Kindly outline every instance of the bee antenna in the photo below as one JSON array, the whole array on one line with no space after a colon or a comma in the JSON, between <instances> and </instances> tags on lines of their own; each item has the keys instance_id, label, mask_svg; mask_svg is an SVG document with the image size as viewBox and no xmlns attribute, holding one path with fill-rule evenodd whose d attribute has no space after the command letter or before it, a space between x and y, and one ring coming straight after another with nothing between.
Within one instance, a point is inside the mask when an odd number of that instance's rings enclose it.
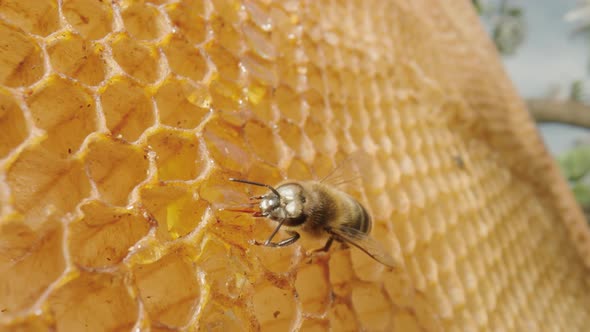
<instances>
[{"instance_id":1,"label":"bee antenna","mask_svg":"<svg viewBox=\"0 0 590 332\"><path fill-rule=\"evenodd\" d=\"M279 192L273 187L267 184L260 183L247 180L240 179L234 178L229 178L229 181L238 182L253 185L258 186L265 187L272 191L276 196L280 198L281 196Z\"/></svg>"}]
</instances>

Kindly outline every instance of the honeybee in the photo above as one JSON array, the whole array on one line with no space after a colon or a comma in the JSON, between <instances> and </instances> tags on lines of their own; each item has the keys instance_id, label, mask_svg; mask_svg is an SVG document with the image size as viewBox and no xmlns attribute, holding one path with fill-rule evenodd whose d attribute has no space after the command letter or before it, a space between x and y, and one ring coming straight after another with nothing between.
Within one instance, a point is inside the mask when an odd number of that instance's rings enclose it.
<instances>
[{"instance_id":1,"label":"honeybee","mask_svg":"<svg viewBox=\"0 0 590 332\"><path fill-rule=\"evenodd\" d=\"M344 192L317 181L286 181L275 188L267 184L240 179L230 178L230 181L265 187L270 191L266 194L252 197L254 204L258 204L259 211L252 211L254 216L267 218L279 223L265 242L254 241L255 244L270 247L284 247L295 243L300 237L297 228L313 236L329 235L325 246L313 252L325 251L329 250L334 240L357 247L371 257L386 266L393 268L399 265L392 256L386 253L380 244L369 235L372 227L371 218L366 209L355 199ZM291 236L277 242L272 241L282 226L288 227L287 233Z\"/></svg>"}]
</instances>

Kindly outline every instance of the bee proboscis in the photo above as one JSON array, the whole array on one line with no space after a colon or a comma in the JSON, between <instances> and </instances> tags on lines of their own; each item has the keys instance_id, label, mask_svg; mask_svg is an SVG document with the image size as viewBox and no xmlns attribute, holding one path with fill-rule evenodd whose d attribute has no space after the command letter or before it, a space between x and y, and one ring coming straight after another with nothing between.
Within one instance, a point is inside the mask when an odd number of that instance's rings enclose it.
<instances>
[{"instance_id":1,"label":"bee proboscis","mask_svg":"<svg viewBox=\"0 0 590 332\"><path fill-rule=\"evenodd\" d=\"M351 245L358 248L377 261L389 267L393 268L398 266L394 258L386 252L380 244L369 235L372 227L371 218L367 211L356 199L342 191L317 181L286 181L275 188L267 184L242 179L230 178L230 181L238 182L267 188L269 192L260 196L255 196L251 198L260 210L252 212L255 217L264 217L279 223L265 242L255 242L255 244L271 247L284 247L294 243L301 237L296 228L314 236L329 235L325 246L314 251L328 251L334 240ZM287 228L288 238L276 242L272 241L282 226Z\"/></svg>"}]
</instances>

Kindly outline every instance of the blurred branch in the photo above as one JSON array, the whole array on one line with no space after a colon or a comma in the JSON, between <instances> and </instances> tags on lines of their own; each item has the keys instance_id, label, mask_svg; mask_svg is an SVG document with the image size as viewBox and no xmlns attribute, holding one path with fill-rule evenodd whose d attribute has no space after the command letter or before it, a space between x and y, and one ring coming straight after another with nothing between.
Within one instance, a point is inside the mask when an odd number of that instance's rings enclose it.
<instances>
[{"instance_id":1,"label":"blurred branch","mask_svg":"<svg viewBox=\"0 0 590 332\"><path fill-rule=\"evenodd\" d=\"M531 99L530 99L526 101L529 110L531 114L537 122L556 122L570 124L583 127L590 128L590 106L580 102L572 100Z\"/></svg>"}]
</instances>

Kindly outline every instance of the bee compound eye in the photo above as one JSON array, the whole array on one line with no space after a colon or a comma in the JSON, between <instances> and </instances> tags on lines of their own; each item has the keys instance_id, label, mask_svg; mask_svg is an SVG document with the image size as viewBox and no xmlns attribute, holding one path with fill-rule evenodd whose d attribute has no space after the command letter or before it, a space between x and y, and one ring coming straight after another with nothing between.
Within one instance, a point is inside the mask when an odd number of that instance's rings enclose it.
<instances>
[{"instance_id":1,"label":"bee compound eye","mask_svg":"<svg viewBox=\"0 0 590 332\"><path fill-rule=\"evenodd\" d=\"M291 202L285 206L285 209L289 216L294 217L298 216L301 212L301 204L298 203L293 201L294 202Z\"/></svg>"}]
</instances>

